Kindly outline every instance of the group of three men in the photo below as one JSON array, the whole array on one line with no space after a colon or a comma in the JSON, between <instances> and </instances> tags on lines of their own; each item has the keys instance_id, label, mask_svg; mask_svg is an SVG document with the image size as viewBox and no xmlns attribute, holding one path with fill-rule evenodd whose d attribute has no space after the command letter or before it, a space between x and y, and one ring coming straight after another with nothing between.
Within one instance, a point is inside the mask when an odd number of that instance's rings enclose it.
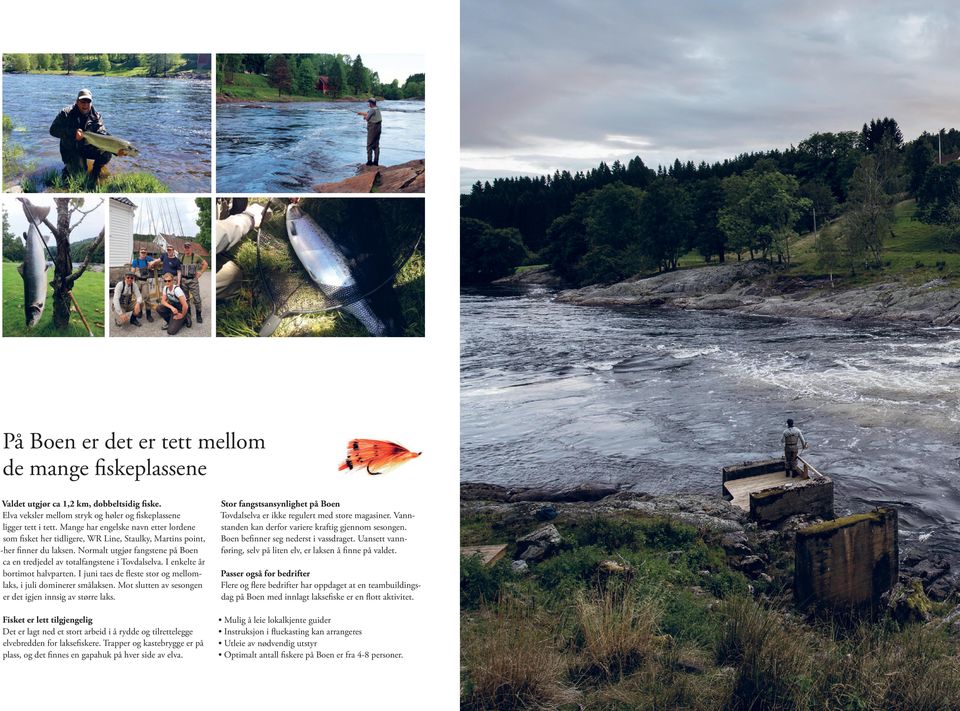
<instances>
[{"instance_id":1,"label":"group of three men","mask_svg":"<svg viewBox=\"0 0 960 711\"><path fill-rule=\"evenodd\" d=\"M131 261L131 269L115 287L113 302L115 314L115 323L119 326L129 323L140 327L140 318L145 312L146 320L152 322L150 295L149 270L161 267L163 285L160 290L157 314L166 321L162 327L170 335L177 333L183 325L191 328L190 300L193 304L197 322L202 323L202 298L199 283L200 278L208 268L206 260L195 253L191 242L185 242L183 256L177 257L174 245L167 245L165 254L157 259L149 260L146 249L140 248L139 257Z\"/></svg>"}]
</instances>

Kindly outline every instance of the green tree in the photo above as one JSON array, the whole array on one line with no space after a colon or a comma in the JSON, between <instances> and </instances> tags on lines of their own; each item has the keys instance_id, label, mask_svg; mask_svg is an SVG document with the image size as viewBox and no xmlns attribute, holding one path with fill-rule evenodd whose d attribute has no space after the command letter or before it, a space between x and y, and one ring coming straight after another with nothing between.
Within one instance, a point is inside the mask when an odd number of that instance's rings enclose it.
<instances>
[{"instance_id":1,"label":"green tree","mask_svg":"<svg viewBox=\"0 0 960 711\"><path fill-rule=\"evenodd\" d=\"M736 253L739 261L744 252L749 252L751 259L755 257L754 231L747 196L750 181L745 177L738 174L725 178L722 183L724 192L724 204L718 213L718 226L726 237L727 248Z\"/></svg>"},{"instance_id":2,"label":"green tree","mask_svg":"<svg viewBox=\"0 0 960 711\"><path fill-rule=\"evenodd\" d=\"M804 226L811 231L817 226L822 226L835 215L837 208L837 203L829 186L821 180L815 180L803 184L800 189L800 195L810 201L810 216L804 216Z\"/></svg>"},{"instance_id":3,"label":"green tree","mask_svg":"<svg viewBox=\"0 0 960 711\"><path fill-rule=\"evenodd\" d=\"M774 252L778 257L790 263L790 240L795 237L794 227L801 214L810 208L810 201L799 196L799 187L795 178L775 170L755 177L751 181L747 199L750 204L750 210L759 245L765 257Z\"/></svg>"},{"instance_id":4,"label":"green tree","mask_svg":"<svg viewBox=\"0 0 960 711\"><path fill-rule=\"evenodd\" d=\"M103 74L108 74L111 68L111 65L109 57L107 54L101 54L99 58L99 71Z\"/></svg>"},{"instance_id":5,"label":"green tree","mask_svg":"<svg viewBox=\"0 0 960 711\"><path fill-rule=\"evenodd\" d=\"M347 70L345 64L338 58L334 58L331 63L328 69L328 75L332 92L336 96L342 96L348 91L347 80Z\"/></svg>"},{"instance_id":6,"label":"green tree","mask_svg":"<svg viewBox=\"0 0 960 711\"><path fill-rule=\"evenodd\" d=\"M402 88L402 92L403 98L412 99L421 99L425 98L425 75L422 73L412 75L408 76Z\"/></svg>"},{"instance_id":7,"label":"green tree","mask_svg":"<svg viewBox=\"0 0 960 711\"><path fill-rule=\"evenodd\" d=\"M725 262L726 236L719 226L719 213L724 203L723 187L719 178L713 176L706 179L695 181L690 189L691 193L694 226L692 243L708 263L713 256L717 256L720 263Z\"/></svg>"},{"instance_id":8,"label":"green tree","mask_svg":"<svg viewBox=\"0 0 960 711\"><path fill-rule=\"evenodd\" d=\"M642 250L647 260L657 264L662 271L676 269L680 255L687 251L695 225L692 205L689 195L675 178L668 176L660 176L648 186L640 207L639 223L641 235Z\"/></svg>"},{"instance_id":9,"label":"green tree","mask_svg":"<svg viewBox=\"0 0 960 711\"><path fill-rule=\"evenodd\" d=\"M489 283L494 280L512 273L515 267L521 263L526 254L519 231L513 228L495 229L485 222L468 218L462 218L460 228L460 271L461 283L465 285Z\"/></svg>"},{"instance_id":10,"label":"green tree","mask_svg":"<svg viewBox=\"0 0 960 711\"><path fill-rule=\"evenodd\" d=\"M312 95L315 91L316 84L319 73L312 59L306 57L301 59L296 68L295 76L296 84L296 93L305 96Z\"/></svg>"},{"instance_id":11,"label":"green tree","mask_svg":"<svg viewBox=\"0 0 960 711\"><path fill-rule=\"evenodd\" d=\"M2 256L4 261L22 262L24 258L24 244L21 239L14 235L11 229L6 208L4 207L2 213Z\"/></svg>"},{"instance_id":12,"label":"green tree","mask_svg":"<svg viewBox=\"0 0 960 711\"><path fill-rule=\"evenodd\" d=\"M349 85L355 95L360 96L368 93L370 89L368 76L359 53L355 58L351 66L348 78Z\"/></svg>"},{"instance_id":13,"label":"green tree","mask_svg":"<svg viewBox=\"0 0 960 711\"><path fill-rule=\"evenodd\" d=\"M31 55L27 54L9 54L4 56L6 71L21 73L30 71L33 63Z\"/></svg>"},{"instance_id":14,"label":"green tree","mask_svg":"<svg viewBox=\"0 0 960 711\"><path fill-rule=\"evenodd\" d=\"M607 283L618 281L650 267L657 262L643 252L640 227L642 190L619 183L613 183L576 197L569 213L554 220L547 231L548 246L545 254L555 272L562 277L576 284Z\"/></svg>"},{"instance_id":15,"label":"green tree","mask_svg":"<svg viewBox=\"0 0 960 711\"><path fill-rule=\"evenodd\" d=\"M62 67L65 71L69 76L76 66L76 54L64 53L62 56Z\"/></svg>"},{"instance_id":16,"label":"green tree","mask_svg":"<svg viewBox=\"0 0 960 711\"><path fill-rule=\"evenodd\" d=\"M384 98L390 100L397 100L402 98L402 95L398 80L394 79L389 85L381 85L381 92Z\"/></svg>"},{"instance_id":17,"label":"green tree","mask_svg":"<svg viewBox=\"0 0 960 711\"><path fill-rule=\"evenodd\" d=\"M217 54L217 64L218 82L222 84L234 84L236 72L240 70L242 59L242 55L234 54Z\"/></svg>"},{"instance_id":18,"label":"green tree","mask_svg":"<svg viewBox=\"0 0 960 711\"><path fill-rule=\"evenodd\" d=\"M293 80L288 61L286 56L277 54L272 57L267 64L268 81L270 85L278 89L278 99L284 91L290 93Z\"/></svg>"},{"instance_id":19,"label":"green tree","mask_svg":"<svg viewBox=\"0 0 960 711\"><path fill-rule=\"evenodd\" d=\"M916 195L923 184L928 170L937 163L937 152L935 146L936 138L925 132L921 136L909 144L905 151L905 167L908 178L908 188L912 194Z\"/></svg>"},{"instance_id":20,"label":"green tree","mask_svg":"<svg viewBox=\"0 0 960 711\"><path fill-rule=\"evenodd\" d=\"M196 223L198 230L196 241L208 251L211 251L211 198L198 197L194 199L199 211Z\"/></svg>"},{"instance_id":21,"label":"green tree","mask_svg":"<svg viewBox=\"0 0 960 711\"><path fill-rule=\"evenodd\" d=\"M880 266L884 241L889 233L893 218L892 202L884 189L884 180L875 157L867 154L861 161L850 182L846 219L843 228L843 237L848 255L852 264L861 260L868 261L875 266Z\"/></svg>"},{"instance_id":22,"label":"green tree","mask_svg":"<svg viewBox=\"0 0 960 711\"><path fill-rule=\"evenodd\" d=\"M954 161L947 164L930 166L917 197L918 201L917 218L927 223L960 226L960 162Z\"/></svg>"}]
</instances>

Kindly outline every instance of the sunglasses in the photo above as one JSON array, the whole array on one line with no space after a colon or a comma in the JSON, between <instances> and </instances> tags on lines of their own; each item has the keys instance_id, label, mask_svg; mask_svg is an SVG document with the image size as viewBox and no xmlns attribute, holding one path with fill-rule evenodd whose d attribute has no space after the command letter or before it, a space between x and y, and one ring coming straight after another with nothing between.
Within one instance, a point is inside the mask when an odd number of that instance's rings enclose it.
<instances>
[{"instance_id":1,"label":"sunglasses","mask_svg":"<svg viewBox=\"0 0 960 711\"><path fill-rule=\"evenodd\" d=\"M168 284L172 283L172 279L164 279L163 281Z\"/></svg>"},{"instance_id":2,"label":"sunglasses","mask_svg":"<svg viewBox=\"0 0 960 711\"><path fill-rule=\"evenodd\" d=\"M79 103L92 103L92 100L90 99L79 99Z\"/></svg>"}]
</instances>

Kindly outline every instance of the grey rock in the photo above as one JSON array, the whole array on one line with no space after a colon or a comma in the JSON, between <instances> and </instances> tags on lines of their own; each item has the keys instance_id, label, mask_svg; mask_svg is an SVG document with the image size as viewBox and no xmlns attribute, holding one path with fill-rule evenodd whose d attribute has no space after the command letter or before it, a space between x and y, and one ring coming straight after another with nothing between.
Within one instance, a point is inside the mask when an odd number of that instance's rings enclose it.
<instances>
[{"instance_id":1,"label":"grey rock","mask_svg":"<svg viewBox=\"0 0 960 711\"><path fill-rule=\"evenodd\" d=\"M553 524L548 524L516 540L518 554L520 559L529 562L538 562L554 552L563 542L562 536Z\"/></svg>"},{"instance_id":2,"label":"grey rock","mask_svg":"<svg viewBox=\"0 0 960 711\"><path fill-rule=\"evenodd\" d=\"M758 556L752 555L733 562L733 567L747 574L757 574L764 570L765 565L763 560Z\"/></svg>"},{"instance_id":3,"label":"grey rock","mask_svg":"<svg viewBox=\"0 0 960 711\"><path fill-rule=\"evenodd\" d=\"M524 560L514 560L511 564L511 569L514 574L519 575L526 575L529 571L529 567L528 563Z\"/></svg>"}]
</instances>

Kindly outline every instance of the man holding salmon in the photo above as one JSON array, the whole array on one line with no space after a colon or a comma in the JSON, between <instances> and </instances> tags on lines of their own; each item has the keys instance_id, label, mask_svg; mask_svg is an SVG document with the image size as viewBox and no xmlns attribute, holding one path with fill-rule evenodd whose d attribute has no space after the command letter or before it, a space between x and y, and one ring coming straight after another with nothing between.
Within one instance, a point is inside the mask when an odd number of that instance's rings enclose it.
<instances>
[{"instance_id":1,"label":"man holding salmon","mask_svg":"<svg viewBox=\"0 0 960 711\"><path fill-rule=\"evenodd\" d=\"M93 160L93 167L90 173L90 180L93 184L99 179L102 168L109 162L112 156L110 151L102 150L84 139L85 134L93 134L108 135L100 114L94 109L92 95L89 89L80 89L74 105L62 108L50 127L50 134L60 139L60 152L64 165L63 174L65 179L73 174L86 172L86 160ZM124 150L119 150L117 155L125 155Z\"/></svg>"}]
</instances>

